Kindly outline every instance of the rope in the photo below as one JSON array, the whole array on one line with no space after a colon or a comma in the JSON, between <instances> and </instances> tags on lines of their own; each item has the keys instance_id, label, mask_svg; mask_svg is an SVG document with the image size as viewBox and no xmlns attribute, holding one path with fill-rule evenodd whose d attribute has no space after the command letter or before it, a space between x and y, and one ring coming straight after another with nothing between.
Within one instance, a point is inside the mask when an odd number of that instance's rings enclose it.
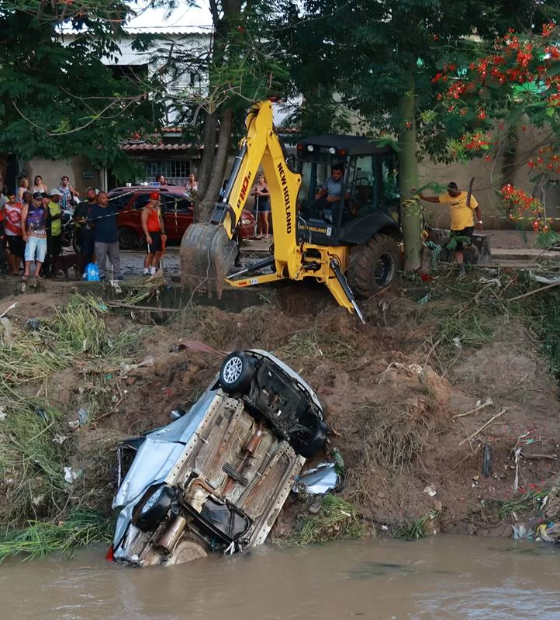
<instances>
[{"instance_id":1,"label":"rope","mask_svg":"<svg viewBox=\"0 0 560 620\"><path fill-rule=\"evenodd\" d=\"M432 250L431 265L432 268L435 269L437 268L437 264L442 250L442 246L433 242L428 240L423 244L428 248Z\"/></svg>"}]
</instances>

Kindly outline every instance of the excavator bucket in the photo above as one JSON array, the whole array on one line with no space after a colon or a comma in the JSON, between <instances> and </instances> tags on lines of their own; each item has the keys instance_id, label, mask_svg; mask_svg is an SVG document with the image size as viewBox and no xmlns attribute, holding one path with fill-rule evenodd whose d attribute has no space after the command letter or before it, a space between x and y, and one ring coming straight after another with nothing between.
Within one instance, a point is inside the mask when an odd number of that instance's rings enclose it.
<instances>
[{"instance_id":1,"label":"excavator bucket","mask_svg":"<svg viewBox=\"0 0 560 620\"><path fill-rule=\"evenodd\" d=\"M212 297L214 292L220 299L224 286L225 278L233 266L238 249L237 244L228 237L225 229L222 225L206 224L191 224L182 239L180 251L182 284L194 292L207 292L208 296Z\"/></svg>"}]
</instances>

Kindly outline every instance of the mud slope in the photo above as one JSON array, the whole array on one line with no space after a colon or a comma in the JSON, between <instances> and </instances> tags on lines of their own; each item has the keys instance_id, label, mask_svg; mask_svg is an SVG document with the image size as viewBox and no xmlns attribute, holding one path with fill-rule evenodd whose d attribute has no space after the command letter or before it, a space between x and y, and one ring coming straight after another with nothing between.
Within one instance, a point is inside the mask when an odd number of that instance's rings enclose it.
<instances>
[{"instance_id":1,"label":"mud slope","mask_svg":"<svg viewBox=\"0 0 560 620\"><path fill-rule=\"evenodd\" d=\"M147 312L112 314L105 320L110 329L118 331L134 323L142 337L135 361L153 358L153 364L130 370L116 382L112 373L106 372L108 396L105 406L86 427L76 431L79 447L73 466L84 470L84 484L99 486L99 502L107 507L115 485L110 468L99 469L95 454L100 446L111 454L119 437L138 434L168 422L169 411L192 404L220 367L222 352L243 348L263 348L273 352L302 374L317 392L325 407L327 421L332 429L328 450L338 447L346 464L346 477L342 495L356 506L371 530L410 522L432 513L431 530L500 535L510 531L499 519L489 500L512 499L515 470L512 450L521 438L528 444L524 454L556 454L560 440L560 428L556 421L560 404L545 362L522 326L514 323L497 330L492 339L479 348L461 347L453 357L441 357L433 347L439 321L424 307L401 293L370 301L365 308L368 324L362 325L344 311L329 304L319 313L294 299L291 303L253 307L236 314L210 307L185 310L158 326ZM76 369L63 371L50 379L49 399L72 420L84 394L83 378ZM557 471L555 460L531 458L522 460L519 485L529 490L543 484ZM10 316L16 322L53 312L53 303L62 304L65 296L19 296L19 305ZM273 533L280 538L291 535L298 514L307 511L305 504L289 503ZM493 459L489 477L481 475L484 446ZM490 397L494 403L471 415L456 418ZM466 439L504 408L505 412L471 441ZM215 352L197 352L185 345L192 341L203 342ZM0 310L10 304L4 299Z\"/></svg>"}]
</instances>

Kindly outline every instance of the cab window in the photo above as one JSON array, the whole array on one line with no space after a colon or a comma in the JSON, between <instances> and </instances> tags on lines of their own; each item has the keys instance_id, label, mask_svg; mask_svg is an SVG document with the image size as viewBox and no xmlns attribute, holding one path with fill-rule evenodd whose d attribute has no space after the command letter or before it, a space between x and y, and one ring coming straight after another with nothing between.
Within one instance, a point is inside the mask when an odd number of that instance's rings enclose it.
<instances>
[{"instance_id":1,"label":"cab window","mask_svg":"<svg viewBox=\"0 0 560 620\"><path fill-rule=\"evenodd\" d=\"M373 157L371 156L359 156L352 162L353 166L350 172L351 193L350 195L351 211L356 212L356 214L364 212L364 210L373 210L375 206L376 180L374 161Z\"/></svg>"},{"instance_id":2,"label":"cab window","mask_svg":"<svg viewBox=\"0 0 560 620\"><path fill-rule=\"evenodd\" d=\"M383 206L388 206L400 202L400 191L398 179L398 169L396 156L391 156L383 159L381 166L382 194Z\"/></svg>"}]
</instances>

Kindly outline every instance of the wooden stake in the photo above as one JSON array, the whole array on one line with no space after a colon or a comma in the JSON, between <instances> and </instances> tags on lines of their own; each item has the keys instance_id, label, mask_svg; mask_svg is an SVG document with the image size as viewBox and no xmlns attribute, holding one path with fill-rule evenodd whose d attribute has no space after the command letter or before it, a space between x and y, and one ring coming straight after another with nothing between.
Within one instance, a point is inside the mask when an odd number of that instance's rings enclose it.
<instances>
[{"instance_id":1,"label":"wooden stake","mask_svg":"<svg viewBox=\"0 0 560 620\"><path fill-rule=\"evenodd\" d=\"M508 303L522 299L545 291L560 286L560 279L559 281L529 292L524 294L507 300Z\"/></svg>"},{"instance_id":2,"label":"wooden stake","mask_svg":"<svg viewBox=\"0 0 560 620\"><path fill-rule=\"evenodd\" d=\"M470 442L473 439L497 419L503 415L507 410L507 408L503 408L499 413L494 416L487 422L481 427L471 435L459 443L459 447L463 444L468 441Z\"/></svg>"},{"instance_id":3,"label":"wooden stake","mask_svg":"<svg viewBox=\"0 0 560 620\"><path fill-rule=\"evenodd\" d=\"M474 408L466 412L453 416L451 419L461 418L475 413L487 407L488 406L493 404L493 400L489 398L488 400Z\"/></svg>"}]
</instances>

